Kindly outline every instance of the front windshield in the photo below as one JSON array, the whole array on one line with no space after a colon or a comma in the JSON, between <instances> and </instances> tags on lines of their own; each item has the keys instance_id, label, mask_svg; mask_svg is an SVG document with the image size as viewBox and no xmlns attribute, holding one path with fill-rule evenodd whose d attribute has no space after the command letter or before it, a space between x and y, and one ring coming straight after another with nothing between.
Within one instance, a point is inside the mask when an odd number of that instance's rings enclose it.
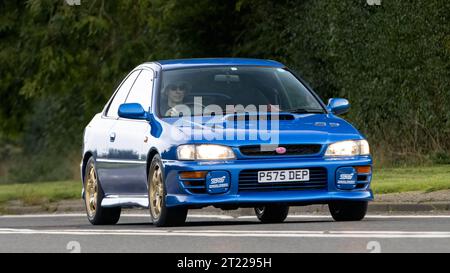
<instances>
[{"instance_id":1,"label":"front windshield","mask_svg":"<svg viewBox=\"0 0 450 273\"><path fill-rule=\"evenodd\" d=\"M159 116L164 117L203 115L205 112L217 114L226 114L239 112L282 112L305 113L325 113L324 109L319 102L293 74L285 69L269 67L226 66L222 67L191 68L163 71L159 99Z\"/></svg>"}]
</instances>

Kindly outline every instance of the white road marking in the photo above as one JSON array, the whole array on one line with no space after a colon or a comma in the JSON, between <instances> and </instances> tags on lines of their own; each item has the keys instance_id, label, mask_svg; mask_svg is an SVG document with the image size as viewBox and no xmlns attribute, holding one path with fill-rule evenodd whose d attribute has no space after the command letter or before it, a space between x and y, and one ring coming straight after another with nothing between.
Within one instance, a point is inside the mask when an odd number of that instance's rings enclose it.
<instances>
[{"instance_id":1,"label":"white road marking","mask_svg":"<svg viewBox=\"0 0 450 273\"><path fill-rule=\"evenodd\" d=\"M39 214L17 215L0 215L0 219L15 218L47 218L70 217L86 217L86 214L82 213L70 213L68 214ZM366 219L393 219L397 218L408 219L420 219L445 218L450 218L450 215L366 215ZM247 215L245 216L239 216L235 217L230 215L210 214L189 214L188 217L191 218L207 218L230 219L256 219L256 216ZM331 215L298 215L294 214L287 217L290 218L301 218L324 219L322 218L332 219ZM135 218L142 217L144 218L149 217L149 214L126 213L121 215L121 217L130 217Z\"/></svg>"},{"instance_id":2,"label":"white road marking","mask_svg":"<svg viewBox=\"0 0 450 273\"><path fill-rule=\"evenodd\" d=\"M87 214L72 213L74 214L40 214L18 215L0 215L0 219L4 218L5 219L12 218L10 219L19 218L55 218L62 217L60 218L75 217L81 217L85 218ZM229 219L234 219L237 218L229 215L213 215L205 214L201 215L197 214L189 214L188 217L191 218L208 218ZM148 218L151 216L148 214L122 214L121 217L126 217L137 218L141 217L144 218Z\"/></svg>"},{"instance_id":3,"label":"white road marking","mask_svg":"<svg viewBox=\"0 0 450 273\"><path fill-rule=\"evenodd\" d=\"M177 236L200 237L260 237L283 238L382 238L396 238L400 239L425 238L438 239L436 238L450 239L450 232L411 231L294 231L290 230L284 231L262 230L164 230L160 229L146 230L114 230L94 229L96 230L80 229L75 230L67 229L54 229L46 230L24 229L17 229L1 228L0 235L16 234L23 235L69 235L90 236L94 235L115 236Z\"/></svg>"},{"instance_id":4,"label":"white road marking","mask_svg":"<svg viewBox=\"0 0 450 273\"><path fill-rule=\"evenodd\" d=\"M192 230L170 229L126 229L122 230L100 229L30 229L0 228L0 235L16 234L17 235L31 235L35 234L48 235L74 235L85 236L96 235L119 236L175 236L218 237L252 237L307 238L439 238L450 239L450 232L438 231L337 231L307 231L289 230L285 231L265 230ZM85 214L74 213L72 214L48 214L26 215L10 215L0 216L0 219L17 218L23 218L27 219L38 218L73 217L86 217ZM369 215L365 218L385 219L406 218L416 219L445 218L450 218L450 215ZM243 216L235 217L228 215L191 214L187 217L197 219L206 218L229 219L256 219L256 216ZM331 219L330 215L289 215L288 218L327 219ZM121 216L125 217L146 218L150 215L144 214L132 214L128 213Z\"/></svg>"}]
</instances>

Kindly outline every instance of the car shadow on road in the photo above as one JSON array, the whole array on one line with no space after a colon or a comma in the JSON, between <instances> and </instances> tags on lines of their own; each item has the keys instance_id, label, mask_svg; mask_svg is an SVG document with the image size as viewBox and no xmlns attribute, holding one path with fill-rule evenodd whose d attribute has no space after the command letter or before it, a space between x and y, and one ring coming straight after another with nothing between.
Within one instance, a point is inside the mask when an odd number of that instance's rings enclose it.
<instances>
[{"instance_id":1,"label":"car shadow on road","mask_svg":"<svg viewBox=\"0 0 450 273\"><path fill-rule=\"evenodd\" d=\"M256 225L260 226L267 225L283 225L288 226L291 224L311 224L324 223L328 223L335 222L332 220L325 219L323 220L306 220L298 221L300 220L292 221L288 221L281 223L275 223L273 224L269 223L265 224L258 221L253 220L215 220L197 221L199 220L193 221L188 221L184 224L176 227L175 228L190 227L196 227L219 226L241 226ZM126 226L153 226L152 222L145 222L135 223L129 222L127 223L118 223L117 226L125 227ZM171 227L169 228L173 228L175 227Z\"/></svg>"},{"instance_id":2,"label":"car shadow on road","mask_svg":"<svg viewBox=\"0 0 450 273\"><path fill-rule=\"evenodd\" d=\"M242 221L200 221L186 222L184 226L217 226L226 225L228 226L233 225L237 226L246 225L259 225L257 226L263 225L261 226L268 225L284 225L288 226L290 224L302 224L315 223L319 223L334 222L329 220L325 220L317 221L319 220L309 221L288 221L281 223L262 223L258 221L244 221L240 220Z\"/></svg>"}]
</instances>

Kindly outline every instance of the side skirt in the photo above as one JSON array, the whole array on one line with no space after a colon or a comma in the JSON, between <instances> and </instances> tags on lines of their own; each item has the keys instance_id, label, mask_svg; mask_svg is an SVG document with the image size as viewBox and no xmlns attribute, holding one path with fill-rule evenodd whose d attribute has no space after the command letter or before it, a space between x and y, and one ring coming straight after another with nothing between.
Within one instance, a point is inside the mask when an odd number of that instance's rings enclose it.
<instances>
[{"instance_id":1,"label":"side skirt","mask_svg":"<svg viewBox=\"0 0 450 273\"><path fill-rule=\"evenodd\" d=\"M108 195L103 198L101 205L103 207L141 207L148 208L149 204L147 195L137 196L126 196L112 195Z\"/></svg>"}]
</instances>

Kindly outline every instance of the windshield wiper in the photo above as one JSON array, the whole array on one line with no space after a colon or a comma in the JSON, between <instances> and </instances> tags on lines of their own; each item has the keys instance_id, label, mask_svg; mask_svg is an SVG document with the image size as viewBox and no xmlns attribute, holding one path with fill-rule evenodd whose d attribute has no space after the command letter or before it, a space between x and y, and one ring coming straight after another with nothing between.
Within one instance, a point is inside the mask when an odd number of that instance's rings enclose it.
<instances>
[{"instance_id":1,"label":"windshield wiper","mask_svg":"<svg viewBox=\"0 0 450 273\"><path fill-rule=\"evenodd\" d=\"M286 112L298 114L311 113L324 113L326 112L322 109L313 109L299 108L295 108L293 109L284 110L281 112Z\"/></svg>"}]
</instances>

